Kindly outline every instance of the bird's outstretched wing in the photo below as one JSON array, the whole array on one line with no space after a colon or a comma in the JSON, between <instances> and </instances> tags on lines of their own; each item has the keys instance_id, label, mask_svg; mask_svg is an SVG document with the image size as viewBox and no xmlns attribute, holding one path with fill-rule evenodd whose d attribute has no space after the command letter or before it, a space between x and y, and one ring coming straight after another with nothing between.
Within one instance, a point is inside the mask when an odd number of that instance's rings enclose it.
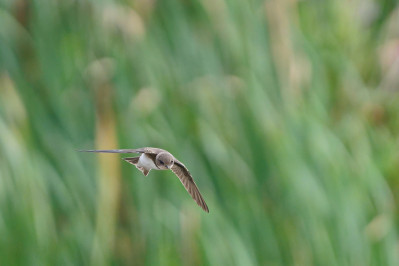
<instances>
[{"instance_id":1,"label":"bird's outstretched wing","mask_svg":"<svg viewBox=\"0 0 399 266\"><path fill-rule=\"evenodd\" d=\"M209 213L209 211L208 207L203 198L190 173L183 163L182 163L176 159L175 160L174 164L171 168L171 169L176 175L184 186L187 191L200 207L205 211Z\"/></svg>"},{"instance_id":2,"label":"bird's outstretched wing","mask_svg":"<svg viewBox=\"0 0 399 266\"><path fill-rule=\"evenodd\" d=\"M144 147L145 148L131 149L124 149L106 150L80 150L80 152L88 152L105 153L142 153L157 154L163 151L165 150L163 150L158 148Z\"/></svg>"}]
</instances>

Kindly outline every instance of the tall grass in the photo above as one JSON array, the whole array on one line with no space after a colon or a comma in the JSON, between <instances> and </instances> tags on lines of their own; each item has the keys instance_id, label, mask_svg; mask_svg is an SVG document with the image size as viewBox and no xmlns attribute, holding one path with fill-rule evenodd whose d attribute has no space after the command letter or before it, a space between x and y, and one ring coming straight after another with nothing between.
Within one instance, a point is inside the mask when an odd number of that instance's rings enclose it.
<instances>
[{"instance_id":1,"label":"tall grass","mask_svg":"<svg viewBox=\"0 0 399 266\"><path fill-rule=\"evenodd\" d=\"M0 0L0 265L349 265L398 265L397 205L398 201L399 123L397 18L399 10L395 1L253 1L80 1ZM210 209L210 214L205 213L193 202L172 172L153 172L147 177L112 154L81 154L75 150L89 148L129 148L151 146L167 148L190 169Z\"/></svg>"}]
</instances>

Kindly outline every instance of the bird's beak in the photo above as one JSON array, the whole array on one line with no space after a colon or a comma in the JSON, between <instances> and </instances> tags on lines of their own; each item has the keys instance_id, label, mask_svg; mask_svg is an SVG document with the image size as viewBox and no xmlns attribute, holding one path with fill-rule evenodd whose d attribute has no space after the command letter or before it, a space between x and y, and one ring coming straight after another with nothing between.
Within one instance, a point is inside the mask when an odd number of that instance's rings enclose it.
<instances>
[{"instance_id":1,"label":"bird's beak","mask_svg":"<svg viewBox=\"0 0 399 266\"><path fill-rule=\"evenodd\" d=\"M169 166L166 167L169 169L171 169L171 167Z\"/></svg>"}]
</instances>

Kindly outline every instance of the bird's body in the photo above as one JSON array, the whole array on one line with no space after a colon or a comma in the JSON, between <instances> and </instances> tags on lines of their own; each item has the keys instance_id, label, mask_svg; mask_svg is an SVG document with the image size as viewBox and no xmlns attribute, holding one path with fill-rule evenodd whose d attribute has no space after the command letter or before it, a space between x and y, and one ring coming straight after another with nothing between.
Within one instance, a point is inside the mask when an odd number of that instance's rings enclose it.
<instances>
[{"instance_id":1,"label":"bird's body","mask_svg":"<svg viewBox=\"0 0 399 266\"><path fill-rule=\"evenodd\" d=\"M190 173L183 163L176 159L172 154L165 150L157 148L145 147L146 148L132 149L106 150L84 150L81 152L89 152L112 153L142 153L137 157L122 158L126 161L134 165L146 176L147 176L150 170L172 170L180 180L188 192L191 196L204 211L209 212L209 210L192 177Z\"/></svg>"},{"instance_id":2,"label":"bird's body","mask_svg":"<svg viewBox=\"0 0 399 266\"><path fill-rule=\"evenodd\" d=\"M137 165L138 167L142 167L148 170L153 170L151 169L160 170L157 166L156 166L154 161L153 158L152 158L145 153L143 153L139 158Z\"/></svg>"}]
</instances>

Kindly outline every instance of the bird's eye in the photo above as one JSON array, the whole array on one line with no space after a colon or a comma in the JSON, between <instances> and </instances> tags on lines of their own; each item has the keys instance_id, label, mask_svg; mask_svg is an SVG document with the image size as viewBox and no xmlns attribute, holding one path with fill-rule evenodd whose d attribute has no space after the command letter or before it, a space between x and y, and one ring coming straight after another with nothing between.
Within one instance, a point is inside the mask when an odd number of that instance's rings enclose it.
<instances>
[{"instance_id":1,"label":"bird's eye","mask_svg":"<svg viewBox=\"0 0 399 266\"><path fill-rule=\"evenodd\" d=\"M162 161L159 162L163 165L165 163Z\"/></svg>"}]
</instances>

